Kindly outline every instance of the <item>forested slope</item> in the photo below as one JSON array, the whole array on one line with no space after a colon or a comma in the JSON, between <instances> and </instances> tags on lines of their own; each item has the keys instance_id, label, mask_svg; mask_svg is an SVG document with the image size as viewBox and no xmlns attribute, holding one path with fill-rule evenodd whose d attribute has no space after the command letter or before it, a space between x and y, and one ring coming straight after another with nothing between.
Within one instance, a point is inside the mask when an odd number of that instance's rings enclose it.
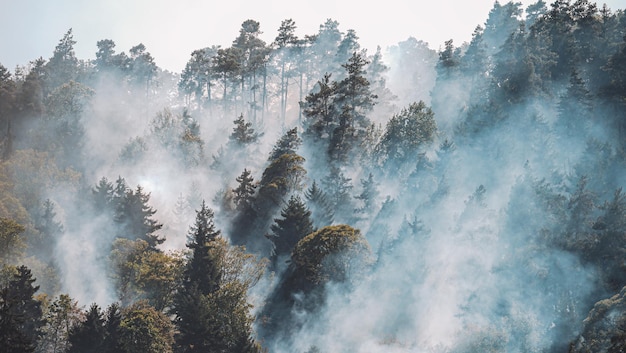
<instances>
[{"instance_id":1,"label":"forested slope","mask_svg":"<svg viewBox=\"0 0 626 353\"><path fill-rule=\"evenodd\" d=\"M162 70L143 43L121 52L110 38L96 42L95 58L76 58L72 29L63 36L49 59L40 58L11 70L0 65L0 261L0 346L7 352L618 352L626 348L624 294L626 281L626 113L626 14L583 0L540 1L524 9L520 3L496 3L467 43L444 42L437 52L415 37L371 54L360 47L358 34L329 19L313 34L297 38L293 19L283 21L272 44L260 39L261 23L247 19L229 47L210 46L193 51L182 74Z\"/></svg>"}]
</instances>

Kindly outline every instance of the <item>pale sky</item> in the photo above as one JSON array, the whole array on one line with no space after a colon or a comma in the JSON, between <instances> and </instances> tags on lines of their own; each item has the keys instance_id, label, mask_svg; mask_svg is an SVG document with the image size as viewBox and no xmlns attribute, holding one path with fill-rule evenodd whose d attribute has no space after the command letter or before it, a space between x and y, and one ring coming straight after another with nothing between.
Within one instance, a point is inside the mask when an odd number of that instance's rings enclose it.
<instances>
[{"instance_id":1,"label":"pale sky","mask_svg":"<svg viewBox=\"0 0 626 353\"><path fill-rule=\"evenodd\" d=\"M353 28L359 37L360 44L372 54L378 44L384 49L412 36L429 43L431 48L438 49L445 40L452 38L457 45L469 40L475 27L485 22L495 0L429 0L385 0L376 2L360 1L320 0L293 1L285 0L227 0L223 1L199 0L3 0L0 15L0 63L11 70L39 57L49 60L55 47L68 29L73 28L76 54L81 59L94 59L97 40L112 39L116 44L116 52L127 52L133 46L142 42L161 68L177 72L182 71L193 50L213 45L229 46L237 35L243 20L252 19L260 22L264 40L269 43L275 38L277 29L283 19L292 18L298 27L297 35L315 34L326 19L331 18L338 21L342 32ZM613 11L623 7L622 0L608 0L607 4ZM523 0L524 8L536 0Z\"/></svg>"}]
</instances>

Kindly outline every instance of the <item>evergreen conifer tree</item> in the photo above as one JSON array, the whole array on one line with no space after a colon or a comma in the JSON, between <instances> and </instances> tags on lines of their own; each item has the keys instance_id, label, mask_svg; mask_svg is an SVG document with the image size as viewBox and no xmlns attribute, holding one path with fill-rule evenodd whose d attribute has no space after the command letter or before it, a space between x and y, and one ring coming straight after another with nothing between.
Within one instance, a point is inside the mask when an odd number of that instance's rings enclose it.
<instances>
[{"instance_id":1,"label":"evergreen conifer tree","mask_svg":"<svg viewBox=\"0 0 626 353\"><path fill-rule=\"evenodd\" d=\"M150 197L150 193L146 193L140 185L135 191L131 190L126 191L124 199L117 209L115 220L122 225L122 232L119 237L127 238L133 240L140 239L147 242L151 250L157 250L156 246L164 242L165 239L160 237L155 233L164 226L151 217L157 212L148 204Z\"/></svg>"},{"instance_id":2,"label":"evergreen conifer tree","mask_svg":"<svg viewBox=\"0 0 626 353\"><path fill-rule=\"evenodd\" d=\"M235 179L239 184L237 188L233 189L233 200L235 204L236 209L240 211L244 211L250 208L252 203L255 192L256 186L253 182L254 180L252 176L251 177L251 172L245 169L240 176Z\"/></svg>"},{"instance_id":3,"label":"evergreen conifer tree","mask_svg":"<svg viewBox=\"0 0 626 353\"><path fill-rule=\"evenodd\" d=\"M203 200L200 210L196 211L196 219L194 224L190 229L188 236L189 241L187 246L191 251L190 259L184 271L184 276L183 285L188 291L197 286L199 293L205 295L213 292L219 288L220 276L219 260L215 251L216 241L221 232L216 229L214 221L214 213Z\"/></svg>"},{"instance_id":4,"label":"evergreen conifer tree","mask_svg":"<svg viewBox=\"0 0 626 353\"><path fill-rule=\"evenodd\" d=\"M312 221L316 228L320 228L325 226L332 225L334 220L334 212L332 204L325 193L318 185L316 181L313 181L312 185L305 191L305 195L308 205L308 207L311 211Z\"/></svg>"},{"instance_id":5,"label":"evergreen conifer tree","mask_svg":"<svg viewBox=\"0 0 626 353\"><path fill-rule=\"evenodd\" d=\"M34 298L34 294L38 291L39 287L32 284L36 281L32 277L31 271L25 266L16 267L16 272L6 286L0 289L0 347L7 353L30 353L35 351L41 328L43 325L41 303Z\"/></svg>"},{"instance_id":6,"label":"evergreen conifer tree","mask_svg":"<svg viewBox=\"0 0 626 353\"><path fill-rule=\"evenodd\" d=\"M312 213L307 209L305 204L299 196L292 195L287 204L281 211L281 218L274 219L275 224L270 227L272 234L267 235L274 245L273 254L274 261L284 256L288 256L300 239L313 232L314 230L310 217Z\"/></svg>"},{"instance_id":7,"label":"evergreen conifer tree","mask_svg":"<svg viewBox=\"0 0 626 353\"><path fill-rule=\"evenodd\" d=\"M72 328L69 335L70 348L67 353L100 353L105 337L105 331L103 314L98 305L93 303L87 311L85 316L85 320Z\"/></svg>"}]
</instances>

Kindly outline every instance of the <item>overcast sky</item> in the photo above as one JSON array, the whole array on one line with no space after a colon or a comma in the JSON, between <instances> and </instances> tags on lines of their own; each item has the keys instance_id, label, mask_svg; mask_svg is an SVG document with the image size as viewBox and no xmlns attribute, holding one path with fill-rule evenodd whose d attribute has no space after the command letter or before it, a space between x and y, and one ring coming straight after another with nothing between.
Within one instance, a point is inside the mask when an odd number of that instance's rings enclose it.
<instances>
[{"instance_id":1,"label":"overcast sky","mask_svg":"<svg viewBox=\"0 0 626 353\"><path fill-rule=\"evenodd\" d=\"M0 63L11 70L39 57L50 58L54 48L69 28L73 28L76 54L81 59L95 59L96 41L111 38L116 44L116 52L127 51L134 45L144 43L159 67L177 72L181 71L193 50L212 45L229 46L237 35L243 20L252 19L261 22L262 38L269 43L275 38L277 29L283 19L292 18L298 27L297 35L314 34L328 17L337 20L341 30L354 29L359 37L361 45L372 52L378 44L385 48L411 36L428 42L433 49L438 49L445 40L452 38L457 45L470 39L475 26L484 23L494 0L385 0L376 2L329 0L228 0L222 1L198 0L56 0L3 0L2 12L0 12ZM620 0L608 0L607 5L614 10L624 7ZM524 7L536 0L523 0Z\"/></svg>"}]
</instances>

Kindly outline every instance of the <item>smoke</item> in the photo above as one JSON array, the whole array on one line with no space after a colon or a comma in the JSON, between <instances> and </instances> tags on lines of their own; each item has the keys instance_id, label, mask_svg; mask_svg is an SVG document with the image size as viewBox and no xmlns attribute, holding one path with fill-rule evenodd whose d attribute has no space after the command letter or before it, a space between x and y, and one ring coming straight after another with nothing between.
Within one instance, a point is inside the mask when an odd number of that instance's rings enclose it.
<instances>
[{"instance_id":1,"label":"smoke","mask_svg":"<svg viewBox=\"0 0 626 353\"><path fill-rule=\"evenodd\" d=\"M355 207L336 215L336 221L350 222L366 236L376 260L358 276L343 283L328 282L323 289L323 303L313 311L296 306L284 308L300 324L289 337L270 338L262 343L273 352L536 352L562 349L575 338L588 309L598 295L598 269L557 244L567 219L558 209L566 209L577 180L587 174L602 201L623 181L623 165L615 166L593 155L600 149L610 161L617 159L616 134L601 123L571 129L580 119L564 108L580 103L567 82L554 82L551 94L528 93L525 99L502 99L499 84L492 84L490 73L443 68L426 43L410 38L390 48L382 61L391 68L386 72L377 72L380 92L390 92L368 118L382 129L394 113L420 99L433 107L438 131L433 141L422 144L414 155L380 166L366 150L375 146L353 147L350 161L338 169L351 186L348 204ZM44 195L59 205L58 217L65 229L53 246L62 287L81 303L97 302L102 306L118 300L109 257L114 239L121 232L113 214L92 207L92 190L103 176L112 182L122 176L131 190L141 185L150 196L149 205L158 211L153 217L164 225L158 234L166 239L160 250L184 250L188 228L202 199L216 211L216 225L230 238L238 215L230 194L243 170L250 170L257 184L261 179L274 143L291 127L303 128L298 104L325 72L342 67L334 55L324 55L324 60L298 67L302 52L286 52L278 59L290 62L287 80L282 80L276 72L264 78L261 72L244 82L248 90L238 91L242 81L214 80L211 93L214 104L208 104L208 92L202 91L193 104L184 104L177 76L160 70L150 82L132 83L121 73L102 75L90 85L95 93L80 116L85 135L79 160L64 161L80 171L83 179L46 188ZM315 181L319 187L330 173L326 149L307 142L296 152L305 158L304 189ZM279 284L287 264L280 263L274 275L263 279L250 295L258 314ZM317 42L302 50L335 50L343 34L330 19L320 31L327 42ZM354 216L359 194L371 172L378 194L369 211ZM238 144L232 140L233 122L240 114L256 130L256 141ZM306 300L304 293L291 293L294 303ZM279 209L268 211L266 224L278 216ZM494 70L496 58L489 56L488 70ZM592 113L609 114L601 109L589 108ZM261 87L267 89L265 101L261 101ZM503 46L504 37L490 41ZM260 237L269 229L254 229ZM460 48L451 54L462 57Z\"/></svg>"}]
</instances>

